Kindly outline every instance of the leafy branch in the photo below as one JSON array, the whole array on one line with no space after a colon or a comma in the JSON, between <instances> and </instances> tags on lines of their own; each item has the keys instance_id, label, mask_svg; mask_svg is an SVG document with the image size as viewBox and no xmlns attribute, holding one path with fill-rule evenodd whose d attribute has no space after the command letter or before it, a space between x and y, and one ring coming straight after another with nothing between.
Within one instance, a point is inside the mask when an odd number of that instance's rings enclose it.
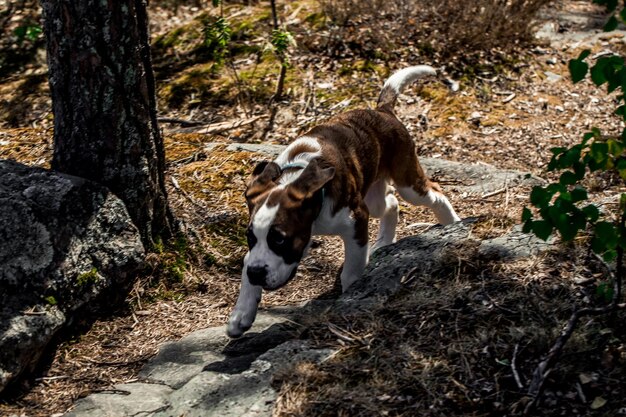
<instances>
[{"instance_id":1,"label":"leafy branch","mask_svg":"<svg viewBox=\"0 0 626 417\"><path fill-rule=\"evenodd\" d=\"M603 135L599 128L594 127L591 131L584 134L581 142L569 148L559 147L551 149L552 157L547 167L548 171L561 171L558 181L544 187L536 186L531 192L530 201L538 213L538 220L529 208L524 208L522 218L524 231L533 233L545 241L556 231L564 241L571 241L582 231L591 230L590 250L601 256L602 262L607 266L609 279L613 281L612 287L601 285L597 287L610 302L603 307L578 309L573 313L548 353L535 369L528 391L532 400L526 405L525 414L529 414L536 406L542 394L545 380L558 360L565 345L573 333L578 322L584 316L604 314L626 306L620 303L622 296L622 283L624 279L624 251L626 247L626 193L621 194L617 213L602 212L588 199L588 192L582 183L590 173L604 173L626 182L626 128L617 136ZM591 50L583 50L576 59L570 60L568 66L572 81L577 84L589 75L592 82L598 87L606 85L607 93L619 92L616 98L618 106L613 113L626 123L626 68L623 57L616 55L600 56L591 67L588 60ZM605 26L606 31L614 30L620 21L626 21L626 7L618 15L612 14ZM618 0L594 0L595 3L605 5L609 11L615 11ZM612 269L607 262L616 262Z\"/></svg>"}]
</instances>

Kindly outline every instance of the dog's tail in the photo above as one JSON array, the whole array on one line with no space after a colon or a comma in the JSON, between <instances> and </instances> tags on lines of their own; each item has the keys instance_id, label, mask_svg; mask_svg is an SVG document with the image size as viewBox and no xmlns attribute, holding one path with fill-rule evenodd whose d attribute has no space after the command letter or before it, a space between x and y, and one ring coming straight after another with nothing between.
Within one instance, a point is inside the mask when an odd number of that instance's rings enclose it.
<instances>
[{"instance_id":1,"label":"dog's tail","mask_svg":"<svg viewBox=\"0 0 626 417\"><path fill-rule=\"evenodd\" d=\"M385 83L380 94L377 105L377 109L392 112L398 96L406 87L418 79L428 76L436 76L437 74L436 70L432 67L427 65L419 65L405 68L394 73Z\"/></svg>"}]
</instances>

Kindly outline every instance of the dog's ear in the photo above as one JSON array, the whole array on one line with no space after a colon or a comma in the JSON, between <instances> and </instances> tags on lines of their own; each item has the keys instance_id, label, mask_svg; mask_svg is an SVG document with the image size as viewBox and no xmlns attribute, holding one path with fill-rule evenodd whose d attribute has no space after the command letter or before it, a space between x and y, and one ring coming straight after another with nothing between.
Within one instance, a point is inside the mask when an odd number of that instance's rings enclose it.
<instances>
[{"instance_id":1,"label":"dog's ear","mask_svg":"<svg viewBox=\"0 0 626 417\"><path fill-rule=\"evenodd\" d=\"M335 167L323 167L317 159L313 159L307 166L299 177L287 187L287 191L290 198L297 201L301 201L305 199L310 198L327 183L335 177Z\"/></svg>"},{"instance_id":2,"label":"dog's ear","mask_svg":"<svg viewBox=\"0 0 626 417\"><path fill-rule=\"evenodd\" d=\"M270 186L275 185L275 181L280 177L281 171L280 167L276 163L268 161L262 161L256 165L250 177L247 182L247 188L245 192L245 196L250 208L251 205L251 201L269 188Z\"/></svg>"}]
</instances>

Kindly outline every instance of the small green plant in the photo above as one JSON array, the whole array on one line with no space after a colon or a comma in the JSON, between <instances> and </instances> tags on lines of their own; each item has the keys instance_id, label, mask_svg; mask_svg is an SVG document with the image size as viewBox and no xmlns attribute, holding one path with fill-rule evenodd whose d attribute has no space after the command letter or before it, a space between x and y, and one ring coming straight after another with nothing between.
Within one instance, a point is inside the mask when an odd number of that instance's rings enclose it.
<instances>
[{"instance_id":1,"label":"small green plant","mask_svg":"<svg viewBox=\"0 0 626 417\"><path fill-rule=\"evenodd\" d=\"M79 274L77 278L76 279L76 283L80 286L82 286L95 283L99 280L99 277L98 272L96 267L93 267L90 271L83 273Z\"/></svg>"},{"instance_id":2,"label":"small green plant","mask_svg":"<svg viewBox=\"0 0 626 417\"><path fill-rule=\"evenodd\" d=\"M48 296L44 298L44 300L48 305L53 306L57 305L58 303L55 297L53 296Z\"/></svg>"},{"instance_id":3,"label":"small green plant","mask_svg":"<svg viewBox=\"0 0 626 417\"><path fill-rule=\"evenodd\" d=\"M295 46L295 41L291 33L281 28L273 30L271 34L270 43L272 47L274 52L277 56L282 57L281 62L284 65L289 65L289 60L286 54L289 46Z\"/></svg>"},{"instance_id":4,"label":"small green plant","mask_svg":"<svg viewBox=\"0 0 626 417\"><path fill-rule=\"evenodd\" d=\"M17 38L17 43L20 47L26 39L30 41L35 42L40 38L42 34L42 29L40 25L34 24L24 24L14 29L14 34Z\"/></svg>"},{"instance_id":5,"label":"small green plant","mask_svg":"<svg viewBox=\"0 0 626 417\"><path fill-rule=\"evenodd\" d=\"M232 29L227 20L223 17L219 17L213 22L206 21L203 31L204 37L204 44L216 62L223 63L227 56L229 51L229 44L232 34Z\"/></svg>"}]
</instances>

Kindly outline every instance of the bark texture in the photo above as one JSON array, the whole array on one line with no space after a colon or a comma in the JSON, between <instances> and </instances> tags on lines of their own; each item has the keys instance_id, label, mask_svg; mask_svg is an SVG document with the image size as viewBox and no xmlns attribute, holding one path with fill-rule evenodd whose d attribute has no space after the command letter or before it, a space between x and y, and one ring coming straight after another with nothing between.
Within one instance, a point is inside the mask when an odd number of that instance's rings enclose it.
<instances>
[{"instance_id":1,"label":"bark texture","mask_svg":"<svg viewBox=\"0 0 626 417\"><path fill-rule=\"evenodd\" d=\"M55 119L53 169L101 183L123 200L135 225L139 228L144 244L151 248L157 236L169 237L174 220L168 207L164 179L164 149L156 118L156 99L150 52L145 0L41 0L48 55L49 79Z\"/></svg>"}]
</instances>

